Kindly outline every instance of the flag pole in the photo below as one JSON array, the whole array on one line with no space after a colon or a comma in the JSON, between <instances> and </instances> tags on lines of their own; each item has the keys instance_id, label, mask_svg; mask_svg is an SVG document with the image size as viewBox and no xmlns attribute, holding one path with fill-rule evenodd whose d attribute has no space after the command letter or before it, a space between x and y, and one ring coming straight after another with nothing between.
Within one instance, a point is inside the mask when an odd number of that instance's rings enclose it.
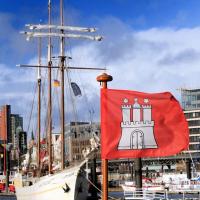
<instances>
[{"instance_id":1,"label":"flag pole","mask_svg":"<svg viewBox=\"0 0 200 200\"><path fill-rule=\"evenodd\" d=\"M103 194L102 196L102 200L108 200L108 160L106 159L102 159L102 175L103 179L102 184L102 190ZM105 73L102 74L97 77L97 81L101 83L100 84L102 88L107 89L107 82L111 81L113 80L112 76L109 75Z\"/></svg>"}]
</instances>

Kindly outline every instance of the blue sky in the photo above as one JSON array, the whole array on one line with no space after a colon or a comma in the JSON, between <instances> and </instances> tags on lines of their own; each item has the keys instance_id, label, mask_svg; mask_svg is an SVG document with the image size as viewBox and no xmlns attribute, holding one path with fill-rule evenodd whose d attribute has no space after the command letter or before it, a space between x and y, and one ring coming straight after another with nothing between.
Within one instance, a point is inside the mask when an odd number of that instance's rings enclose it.
<instances>
[{"instance_id":1,"label":"blue sky","mask_svg":"<svg viewBox=\"0 0 200 200\"><path fill-rule=\"evenodd\" d=\"M107 28L112 26L111 22L108 20L112 18L128 27L133 31L146 30L152 28L163 28L168 27L176 29L198 27L200 23L200 14L199 10L200 6L200 1L196 0L164 0L166 1L158 0L95 0L96 1L88 0L78 0L76 1L69 0L64 1L65 7L65 22L71 25L82 26L100 26L100 32L104 35L108 35ZM47 0L38 1L38 0L9 0L0 2L0 18L3 29L0 32L0 42L3 43L3 49L0 55L0 59L11 65L24 61L27 61L36 54L33 48L34 43L28 44L24 41L22 44L23 37L18 32L24 29L24 25L28 23L46 23L47 19ZM52 1L53 10L53 18L57 19L59 8L59 0L55 1ZM19 48L18 43L15 47L13 36L24 48ZM26 53L26 46L31 49L24 59L24 50ZM8 53L13 56L12 60L7 58Z\"/></svg>"},{"instance_id":2,"label":"blue sky","mask_svg":"<svg viewBox=\"0 0 200 200\"><path fill-rule=\"evenodd\" d=\"M199 25L199 19L200 15L199 12L200 2L197 0L164 0L166 1L158 0L94 0L96 1L88 0L79 0L75 1L69 0L65 2L65 10L72 12L72 9L77 15L78 19L82 23L87 24L104 17L111 16L118 18L125 22L130 24L134 28L139 28L162 27L168 26L185 27L193 27ZM10 14L13 16L15 24L12 24L16 27L21 27L25 23L27 23L31 21L35 22L39 22L41 20L45 21L47 12L46 7L47 1L29 0L30 1L22 0L9 0L5 1L1 1L0 12ZM52 1L53 7L58 7L59 1Z\"/></svg>"},{"instance_id":3,"label":"blue sky","mask_svg":"<svg viewBox=\"0 0 200 200\"><path fill-rule=\"evenodd\" d=\"M77 42L67 41L66 53L74 58L69 65L78 66L89 66L106 67L109 73L113 75L114 81L108 85L113 88L137 90L147 92L155 92L170 91L180 100L180 95L177 89L182 87L193 88L199 88L200 58L200 0L81 0L67 0L65 3L65 23L69 25L82 26L94 26L99 28L99 34L103 35L104 39L101 43L87 42ZM1 26L0 33L0 91L1 93L0 104L11 104L13 113L20 113L24 118L28 118L27 111L31 104L33 96L32 91L34 87L36 71L28 69L19 69L15 64L37 63L37 41L33 40L29 42L25 40L24 36L19 34L19 31L24 30L24 24L31 23L35 24L47 22L47 4L48 0L9 0L5 1L0 1L0 22ZM87 104L95 109L94 119L96 122L99 118L99 104L97 103L99 98L99 87L95 79L99 72L91 73L84 72L81 79L78 74L72 75L72 79L79 76L79 85L85 87L84 91L88 93ZM53 23L58 22L59 0L52 0L53 12ZM85 104L80 104L77 109L83 116L79 116L81 121L86 119ZM43 63L46 63L45 57L46 53L46 41L43 41ZM58 49L54 48L54 55L58 55ZM80 102L86 97L81 97L75 101ZM27 119L24 126L27 126ZM86 75L87 79L83 79Z\"/></svg>"}]
</instances>

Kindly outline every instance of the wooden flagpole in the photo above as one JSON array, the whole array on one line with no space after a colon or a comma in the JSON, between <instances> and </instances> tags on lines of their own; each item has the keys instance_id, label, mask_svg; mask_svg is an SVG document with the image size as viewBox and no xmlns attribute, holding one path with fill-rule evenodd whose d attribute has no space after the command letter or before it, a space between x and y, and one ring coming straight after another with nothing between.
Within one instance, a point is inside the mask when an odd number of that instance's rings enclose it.
<instances>
[{"instance_id":1,"label":"wooden flagpole","mask_svg":"<svg viewBox=\"0 0 200 200\"><path fill-rule=\"evenodd\" d=\"M103 179L102 184L102 192L103 190L102 200L108 200L108 160L106 159L102 159L102 175ZM101 75L97 77L97 81L100 82L102 88L107 89L107 82L111 81L113 80L112 76L109 75L105 73L101 74Z\"/></svg>"}]
</instances>

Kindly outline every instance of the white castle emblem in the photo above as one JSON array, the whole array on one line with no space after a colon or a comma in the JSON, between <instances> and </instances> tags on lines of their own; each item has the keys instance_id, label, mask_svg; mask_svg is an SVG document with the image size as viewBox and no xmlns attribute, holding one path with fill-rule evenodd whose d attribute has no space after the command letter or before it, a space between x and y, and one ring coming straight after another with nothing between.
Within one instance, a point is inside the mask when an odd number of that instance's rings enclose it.
<instances>
[{"instance_id":1,"label":"white castle emblem","mask_svg":"<svg viewBox=\"0 0 200 200\"><path fill-rule=\"evenodd\" d=\"M119 150L136 149L141 149L158 148L156 141L154 137L154 121L152 121L152 107L149 103L149 99L144 99L144 103L145 104L141 105L138 103L138 99L136 98L133 100L135 101L133 105L128 104L128 99L126 98L124 99L124 103L122 106L122 119L121 126L122 132L118 147Z\"/></svg>"}]
</instances>

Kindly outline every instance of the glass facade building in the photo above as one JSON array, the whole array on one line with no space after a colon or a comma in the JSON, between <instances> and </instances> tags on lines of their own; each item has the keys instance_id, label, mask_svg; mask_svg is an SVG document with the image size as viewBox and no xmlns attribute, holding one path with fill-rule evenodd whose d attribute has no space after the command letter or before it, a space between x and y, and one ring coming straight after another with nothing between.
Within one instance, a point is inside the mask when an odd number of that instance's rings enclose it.
<instances>
[{"instance_id":1,"label":"glass facade building","mask_svg":"<svg viewBox=\"0 0 200 200\"><path fill-rule=\"evenodd\" d=\"M200 109L200 89L181 89L181 101L183 109L186 110Z\"/></svg>"},{"instance_id":2,"label":"glass facade building","mask_svg":"<svg viewBox=\"0 0 200 200\"><path fill-rule=\"evenodd\" d=\"M187 121L188 121L189 130L190 134L189 137L190 141L189 146L189 150L184 152L187 154L189 154L193 157L192 158L199 160L197 161L200 161L200 89L181 89L181 100L182 108L184 109L184 113Z\"/></svg>"},{"instance_id":3,"label":"glass facade building","mask_svg":"<svg viewBox=\"0 0 200 200\"><path fill-rule=\"evenodd\" d=\"M184 112L187 122L188 120L189 132L190 132L189 139L190 141L189 146L189 150L184 152L187 154L188 152L195 160L195 158L199 160L200 162L200 109L194 109L192 110L185 110Z\"/></svg>"}]
</instances>

